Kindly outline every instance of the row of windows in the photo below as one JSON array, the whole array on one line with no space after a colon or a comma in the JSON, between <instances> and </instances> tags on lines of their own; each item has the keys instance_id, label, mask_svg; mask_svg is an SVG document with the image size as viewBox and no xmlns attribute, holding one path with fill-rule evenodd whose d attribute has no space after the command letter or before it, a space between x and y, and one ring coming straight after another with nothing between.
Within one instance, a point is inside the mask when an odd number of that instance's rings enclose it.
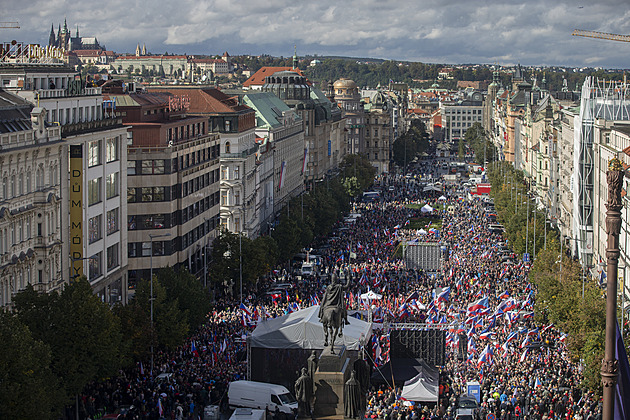
<instances>
[{"instance_id":1,"label":"row of windows","mask_svg":"<svg viewBox=\"0 0 630 420\"><path fill-rule=\"evenodd\" d=\"M9 177L6 173L2 179L2 199L9 199L28 193L32 192L32 174L30 169L25 172L16 173L14 170ZM47 187L57 185L59 181L59 172L57 162L51 162L48 166L48 184L45 180L45 173L43 164L38 165L36 172L35 183L35 190L37 191Z\"/></svg>"},{"instance_id":2,"label":"row of windows","mask_svg":"<svg viewBox=\"0 0 630 420\"><path fill-rule=\"evenodd\" d=\"M167 174L174 173L192 166L219 158L219 146L215 145L168 160L159 159L139 160L128 160L127 167L127 175L140 175Z\"/></svg>"},{"instance_id":3,"label":"row of windows","mask_svg":"<svg viewBox=\"0 0 630 420\"><path fill-rule=\"evenodd\" d=\"M102 202L102 182L103 178L99 176L99 178L88 180L88 205L90 206ZM119 196L119 173L117 172L105 176L105 195L106 199L110 199Z\"/></svg>"},{"instance_id":4,"label":"row of windows","mask_svg":"<svg viewBox=\"0 0 630 420\"><path fill-rule=\"evenodd\" d=\"M90 244L102 239L102 215L98 215L94 217L89 219L88 224L88 238ZM117 208L106 212L106 234L111 235L119 230L119 209Z\"/></svg>"},{"instance_id":5,"label":"row of windows","mask_svg":"<svg viewBox=\"0 0 630 420\"><path fill-rule=\"evenodd\" d=\"M88 272L90 282L102 276L103 276L103 252L101 251L89 257L88 265L89 267ZM119 242L107 248L105 256L106 256L105 266L108 272L113 270L120 265L120 257Z\"/></svg>"},{"instance_id":6,"label":"row of windows","mask_svg":"<svg viewBox=\"0 0 630 420\"><path fill-rule=\"evenodd\" d=\"M29 215L20 219L12 221L6 228L0 230L0 254L8 253L12 247L22 242L32 238L33 217ZM49 235L56 232L58 227L57 212L55 211L46 213L45 218L47 225L47 231ZM37 229L36 234L38 236L44 236L44 223L39 222L35 225Z\"/></svg>"},{"instance_id":7,"label":"row of windows","mask_svg":"<svg viewBox=\"0 0 630 420\"><path fill-rule=\"evenodd\" d=\"M99 120L102 118L101 108L94 106L86 106L84 107L75 107L56 110L57 109L50 110L47 116L51 122L57 122L62 125L71 124L88 121Z\"/></svg>"},{"instance_id":8,"label":"row of windows","mask_svg":"<svg viewBox=\"0 0 630 420\"><path fill-rule=\"evenodd\" d=\"M173 128L169 128L167 136L168 141L177 141L182 139L184 140L188 139L204 134L205 130L205 122L200 122L200 123L184 125L177 127Z\"/></svg>"},{"instance_id":9,"label":"row of windows","mask_svg":"<svg viewBox=\"0 0 630 420\"><path fill-rule=\"evenodd\" d=\"M479 109L480 110L474 109L469 109L465 110L459 109L445 108L445 114L466 114L471 115L469 114L476 115L476 114L481 115L483 110Z\"/></svg>"},{"instance_id":10,"label":"row of windows","mask_svg":"<svg viewBox=\"0 0 630 420\"><path fill-rule=\"evenodd\" d=\"M129 187L127 190L127 203L146 202L154 202L169 201L173 199L183 198L203 189L219 181L219 170L216 169L184 182L180 185L176 185L172 187L168 186L144 187Z\"/></svg>"},{"instance_id":11,"label":"row of windows","mask_svg":"<svg viewBox=\"0 0 630 420\"><path fill-rule=\"evenodd\" d=\"M128 215L128 230L163 229L168 228L182 224L201 214L210 209L218 204L219 197L219 193L216 192L194 203L180 211L179 210L173 213L159 214L133 215Z\"/></svg>"},{"instance_id":12,"label":"row of windows","mask_svg":"<svg viewBox=\"0 0 630 420\"><path fill-rule=\"evenodd\" d=\"M97 140L88 143L88 167L92 167L100 165L104 162L102 158L103 152L102 150L103 140ZM113 162L119 160L119 135L118 137L107 139L105 143L105 163Z\"/></svg>"},{"instance_id":13,"label":"row of windows","mask_svg":"<svg viewBox=\"0 0 630 420\"><path fill-rule=\"evenodd\" d=\"M173 253L184 250L217 227L219 222L219 217L216 216L203 222L182 236L168 241L153 241L153 247L151 247L151 242L128 242L128 258L138 257L172 255Z\"/></svg>"}]
</instances>

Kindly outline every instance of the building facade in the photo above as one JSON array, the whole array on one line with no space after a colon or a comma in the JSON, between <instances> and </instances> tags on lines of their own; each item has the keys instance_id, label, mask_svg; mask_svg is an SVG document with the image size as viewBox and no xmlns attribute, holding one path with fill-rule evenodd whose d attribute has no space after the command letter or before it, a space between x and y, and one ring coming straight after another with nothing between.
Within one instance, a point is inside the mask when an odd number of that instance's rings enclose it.
<instances>
[{"instance_id":1,"label":"building facade","mask_svg":"<svg viewBox=\"0 0 630 420\"><path fill-rule=\"evenodd\" d=\"M128 95L115 95L117 105L116 113L130 130L131 138L128 144L127 169L127 208L126 227L129 233L127 252L129 262L131 286L141 278L149 278L151 268L183 266L201 279L205 274L204 254L217 234L219 223L219 135L208 133L207 119L200 116L186 116L186 99L164 93L133 93Z\"/></svg>"},{"instance_id":2,"label":"building facade","mask_svg":"<svg viewBox=\"0 0 630 420\"><path fill-rule=\"evenodd\" d=\"M333 87L335 101L343 111L343 115L346 120L346 129L347 153L354 154L365 153L366 120L366 116L359 92L358 87L354 81L342 78L334 82Z\"/></svg>"},{"instance_id":3,"label":"building facade","mask_svg":"<svg viewBox=\"0 0 630 420\"><path fill-rule=\"evenodd\" d=\"M28 61L0 67L0 85L45 111L41 117L46 123L60 127L64 157L58 164L60 189L61 211L59 222L62 238L60 259L61 274L65 282L81 274L86 276L94 291L103 301L111 303L127 300L127 259L123 251L127 246L126 226L106 229L108 218L112 223L124 216L125 206L124 194L119 193L126 187L126 175L121 171L126 161L126 150L123 146L126 139L126 129L117 118L105 118L101 88L88 86L75 71L60 64L36 63ZM70 151L77 152L74 159L69 159Z\"/></svg>"},{"instance_id":4,"label":"building facade","mask_svg":"<svg viewBox=\"0 0 630 420\"><path fill-rule=\"evenodd\" d=\"M0 90L0 175L2 183L0 205L0 307L11 306L14 294L31 284L36 291L49 293L60 289L64 283L61 218L61 163L66 159L65 148L61 138L61 128L57 126L46 126L45 121L46 111L42 108L34 108L32 104L17 96Z\"/></svg>"}]
</instances>

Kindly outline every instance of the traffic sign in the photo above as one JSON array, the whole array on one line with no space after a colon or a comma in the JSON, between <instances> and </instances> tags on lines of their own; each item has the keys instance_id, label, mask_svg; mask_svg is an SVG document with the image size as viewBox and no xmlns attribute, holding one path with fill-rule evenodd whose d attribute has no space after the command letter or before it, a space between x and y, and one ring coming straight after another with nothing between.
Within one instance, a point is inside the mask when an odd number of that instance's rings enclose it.
<instances>
[{"instance_id":1,"label":"traffic sign","mask_svg":"<svg viewBox=\"0 0 630 420\"><path fill-rule=\"evenodd\" d=\"M528 253L524 253L523 256L523 261L525 262L529 262L530 260L530 254Z\"/></svg>"},{"instance_id":2,"label":"traffic sign","mask_svg":"<svg viewBox=\"0 0 630 420\"><path fill-rule=\"evenodd\" d=\"M486 419L489 420L496 420L495 414L493 413L488 413Z\"/></svg>"}]
</instances>

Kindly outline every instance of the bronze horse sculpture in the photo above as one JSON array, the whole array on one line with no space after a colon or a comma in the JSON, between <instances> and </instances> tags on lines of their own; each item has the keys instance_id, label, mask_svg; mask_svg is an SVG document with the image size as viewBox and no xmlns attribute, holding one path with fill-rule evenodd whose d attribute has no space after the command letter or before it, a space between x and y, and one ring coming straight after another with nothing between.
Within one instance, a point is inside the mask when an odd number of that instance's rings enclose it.
<instances>
[{"instance_id":1,"label":"bronze horse sculpture","mask_svg":"<svg viewBox=\"0 0 630 420\"><path fill-rule=\"evenodd\" d=\"M345 290L349 284L350 276L346 273L344 286L339 283L339 274L336 272L332 274L331 283L326 290L322 299L319 314L320 321L323 325L325 342L324 343L325 347L329 345L329 337L331 353L334 354L334 344L336 336L343 337L343 326L347 321L347 314L345 306L344 297Z\"/></svg>"}]
</instances>

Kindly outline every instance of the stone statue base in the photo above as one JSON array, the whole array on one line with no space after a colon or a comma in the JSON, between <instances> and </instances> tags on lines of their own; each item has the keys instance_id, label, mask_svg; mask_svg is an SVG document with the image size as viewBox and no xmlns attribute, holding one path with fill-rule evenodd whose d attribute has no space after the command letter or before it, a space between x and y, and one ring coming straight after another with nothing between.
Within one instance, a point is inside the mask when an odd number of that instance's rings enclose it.
<instances>
[{"instance_id":1,"label":"stone statue base","mask_svg":"<svg viewBox=\"0 0 630 420\"><path fill-rule=\"evenodd\" d=\"M344 418L344 385L349 378L351 369L350 360L347 356L345 346L335 348L335 354L331 353L329 348L324 349L319 359L318 366L314 376L315 393L314 410L314 414L318 417L333 416L337 418Z\"/></svg>"}]
</instances>

